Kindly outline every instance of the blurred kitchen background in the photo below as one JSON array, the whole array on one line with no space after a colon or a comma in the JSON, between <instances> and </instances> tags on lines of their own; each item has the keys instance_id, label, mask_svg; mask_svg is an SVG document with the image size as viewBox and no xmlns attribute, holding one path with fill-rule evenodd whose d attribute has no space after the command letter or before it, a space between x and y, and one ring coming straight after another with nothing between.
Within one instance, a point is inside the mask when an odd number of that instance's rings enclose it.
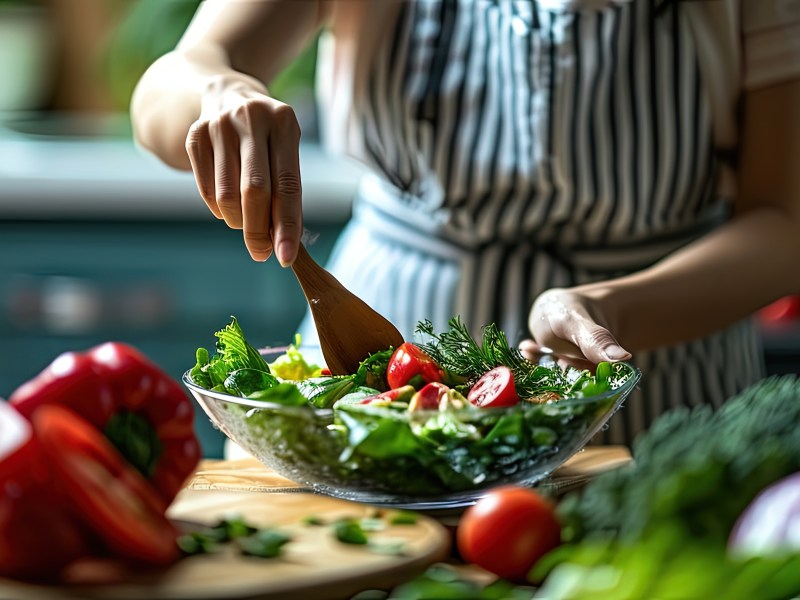
<instances>
[{"instance_id":1,"label":"blurred kitchen background","mask_svg":"<svg viewBox=\"0 0 800 600\"><path fill-rule=\"evenodd\" d=\"M274 259L260 265L249 260L239 234L214 220L197 193L192 175L171 170L133 145L127 112L130 95L139 76L153 60L173 47L195 10L199 0L0 0L0 336L4 350L0 363L0 396L5 397L64 351L81 350L110 339L132 343L178 379L193 364L196 347L214 348L214 333L236 315L255 345L279 345L289 343L305 310L305 300L291 273L280 268ZM301 160L307 228L319 237L309 251L323 262L348 215L359 169L353 163L326 155L318 146L313 75L317 47L313 46L270 86L273 93L296 108L304 132ZM787 298L761 312L769 372L800 372L800 298ZM197 425L206 457L221 457L223 437L198 410Z\"/></svg>"},{"instance_id":2,"label":"blurred kitchen background","mask_svg":"<svg viewBox=\"0 0 800 600\"><path fill-rule=\"evenodd\" d=\"M0 397L8 397L17 386L40 371L61 352L84 349L107 340L122 340L137 347L178 379L193 363L198 345L213 350L215 332L236 316L256 345L284 345L291 340L306 308L304 297L290 270L282 270L274 259L258 265L248 258L239 232L230 230L215 220L200 199L191 174L174 171L134 146L127 111L132 90L141 73L152 61L175 45L200 0L0 0L0 338L6 350L0 362ZM347 219L358 172L356 165L326 156L317 143L313 82L316 47L312 47L271 86L272 93L296 107L304 133L301 160L307 230L319 237L308 249L319 261L325 261L337 233ZM197 426L206 456L221 456L223 437L198 410Z\"/></svg>"}]
</instances>

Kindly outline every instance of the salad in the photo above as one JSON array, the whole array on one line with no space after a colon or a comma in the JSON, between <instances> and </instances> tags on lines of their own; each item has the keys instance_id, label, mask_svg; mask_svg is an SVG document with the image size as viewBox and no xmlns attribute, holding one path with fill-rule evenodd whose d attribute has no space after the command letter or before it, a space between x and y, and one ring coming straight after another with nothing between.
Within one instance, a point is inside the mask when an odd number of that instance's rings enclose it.
<instances>
[{"instance_id":1,"label":"salad","mask_svg":"<svg viewBox=\"0 0 800 600\"><path fill-rule=\"evenodd\" d=\"M599 363L594 372L530 362L508 344L505 334L491 323L483 328L481 342L473 338L459 317L452 318L447 331L436 333L428 320L417 325L416 340L366 356L355 373L334 377L323 367L309 362L300 349L299 339L271 363L248 341L236 318L216 334L216 354L200 347L196 354L196 364L186 375L187 382L202 389L248 400L226 403L225 412L211 415L233 439L285 475L332 489L347 488L408 496L434 496L479 489L498 482L538 480L583 446L616 408L638 378L638 371L624 363Z\"/></svg>"}]
</instances>

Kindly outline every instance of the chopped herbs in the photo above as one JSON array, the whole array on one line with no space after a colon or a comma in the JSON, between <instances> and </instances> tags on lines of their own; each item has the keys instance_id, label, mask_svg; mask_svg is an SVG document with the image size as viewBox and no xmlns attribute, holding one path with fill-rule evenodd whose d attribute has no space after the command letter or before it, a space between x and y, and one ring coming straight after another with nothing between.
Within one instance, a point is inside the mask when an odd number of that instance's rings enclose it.
<instances>
[{"instance_id":1,"label":"chopped herbs","mask_svg":"<svg viewBox=\"0 0 800 600\"><path fill-rule=\"evenodd\" d=\"M201 532L194 532L178 536L177 543L180 549L184 554L189 555L206 554L216 552L218 541Z\"/></svg>"},{"instance_id":2,"label":"chopped herbs","mask_svg":"<svg viewBox=\"0 0 800 600\"><path fill-rule=\"evenodd\" d=\"M368 540L366 532L359 521L354 519L344 519L337 521L334 525L334 530L336 539L343 543L357 545L362 545L367 544Z\"/></svg>"},{"instance_id":3,"label":"chopped herbs","mask_svg":"<svg viewBox=\"0 0 800 600\"><path fill-rule=\"evenodd\" d=\"M283 546L288 543L291 539L288 535L283 532L273 529L263 529L250 536L238 538L236 542L243 554L250 556L255 556L265 558L273 558L279 555Z\"/></svg>"},{"instance_id":4,"label":"chopped herbs","mask_svg":"<svg viewBox=\"0 0 800 600\"><path fill-rule=\"evenodd\" d=\"M416 524L418 520L418 515L410 511L399 511L392 515L389 522L393 525L409 525Z\"/></svg>"},{"instance_id":5,"label":"chopped herbs","mask_svg":"<svg viewBox=\"0 0 800 600\"><path fill-rule=\"evenodd\" d=\"M216 552L221 544L233 541L237 543L244 554L270 558L278 555L280 547L290 539L285 534L269 528L263 529L256 528L237 516L220 520L217 524L179 536L177 543L185 555L206 554ZM284 538L283 542L279 541Z\"/></svg>"}]
</instances>

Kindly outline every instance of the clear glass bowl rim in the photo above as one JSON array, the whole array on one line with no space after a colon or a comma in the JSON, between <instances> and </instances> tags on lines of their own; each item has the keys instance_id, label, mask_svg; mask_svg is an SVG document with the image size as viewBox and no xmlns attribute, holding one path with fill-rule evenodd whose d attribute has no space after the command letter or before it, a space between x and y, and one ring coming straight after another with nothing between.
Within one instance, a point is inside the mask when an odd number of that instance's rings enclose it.
<instances>
[{"instance_id":1,"label":"clear glass bowl rim","mask_svg":"<svg viewBox=\"0 0 800 600\"><path fill-rule=\"evenodd\" d=\"M321 409L310 405L303 406L287 405L251 399L230 394L206 389L193 382L191 378L191 368L183 374L182 381L188 389L216 400L249 407L276 410L313 412L317 418L328 418L332 416L334 411L330 408ZM578 406L582 404L595 403L608 397L613 396L633 388L640 381L642 373L639 368L627 362L623 362L625 366L631 370L630 374L626 380L620 385L600 394L586 397L569 397L555 401L559 406ZM516 410L519 404L507 407L485 408L481 410L496 412L506 412ZM435 409L420 412L436 413ZM470 409L457 409L455 413Z\"/></svg>"}]
</instances>

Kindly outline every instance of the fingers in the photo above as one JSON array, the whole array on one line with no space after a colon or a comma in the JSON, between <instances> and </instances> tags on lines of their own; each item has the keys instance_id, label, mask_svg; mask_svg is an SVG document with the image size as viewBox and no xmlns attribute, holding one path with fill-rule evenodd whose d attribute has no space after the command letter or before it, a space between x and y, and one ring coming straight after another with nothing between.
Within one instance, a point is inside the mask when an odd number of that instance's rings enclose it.
<instances>
[{"instance_id":1,"label":"fingers","mask_svg":"<svg viewBox=\"0 0 800 600\"><path fill-rule=\"evenodd\" d=\"M217 219L223 219L222 215L216 203L214 168L214 153L208 129L208 122L198 121L191 126L186 142L186 149L195 177L199 193L209 209Z\"/></svg>"},{"instance_id":2,"label":"fingers","mask_svg":"<svg viewBox=\"0 0 800 600\"><path fill-rule=\"evenodd\" d=\"M302 214L299 154L300 129L295 113L290 107L263 94L228 92L212 97L204 108L203 115L190 129L185 143L200 194L211 212L233 229L242 229L245 244L253 260L264 261L275 251L283 267L291 264L296 256L302 232Z\"/></svg>"},{"instance_id":3,"label":"fingers","mask_svg":"<svg viewBox=\"0 0 800 600\"><path fill-rule=\"evenodd\" d=\"M227 225L233 229L242 229L243 222L240 192L240 156L238 135L229 119L220 119L209 122L209 132L214 151L214 159L215 197L217 205Z\"/></svg>"},{"instance_id":4,"label":"fingers","mask_svg":"<svg viewBox=\"0 0 800 600\"><path fill-rule=\"evenodd\" d=\"M541 345L531 339L521 340L518 347L522 355L528 360L541 364L556 363L563 369L572 368L580 370L587 369L593 370L594 364L582 357L580 358L569 357L556 354L549 348Z\"/></svg>"},{"instance_id":5,"label":"fingers","mask_svg":"<svg viewBox=\"0 0 800 600\"><path fill-rule=\"evenodd\" d=\"M275 127L274 134L270 136L270 152L274 194L272 206L273 238L277 258L282 266L288 266L295 260L302 233L302 189L300 176L299 153L300 130L294 112L287 106L279 114Z\"/></svg>"},{"instance_id":6,"label":"fingers","mask_svg":"<svg viewBox=\"0 0 800 600\"><path fill-rule=\"evenodd\" d=\"M535 303L530 315L529 326L536 343L551 348L554 353L566 358L584 359L596 364L602 361L617 361L631 359L631 354L621 346L611 332L592 318L582 298L567 291L555 290L544 294Z\"/></svg>"},{"instance_id":7,"label":"fingers","mask_svg":"<svg viewBox=\"0 0 800 600\"><path fill-rule=\"evenodd\" d=\"M241 180L240 185L243 225L243 240L253 260L266 261L272 253L273 246L270 228L270 213L272 198L272 179L269 168L269 161L265 139L266 137L262 127L256 127L255 135L243 139L241 145Z\"/></svg>"}]
</instances>

